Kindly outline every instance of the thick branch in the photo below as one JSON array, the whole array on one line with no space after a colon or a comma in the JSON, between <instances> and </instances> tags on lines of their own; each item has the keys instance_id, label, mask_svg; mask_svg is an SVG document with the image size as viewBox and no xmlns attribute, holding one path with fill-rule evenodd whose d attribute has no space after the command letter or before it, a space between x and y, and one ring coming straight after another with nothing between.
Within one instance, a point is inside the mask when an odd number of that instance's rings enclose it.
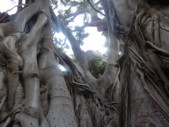
<instances>
[{"instance_id":1,"label":"thick branch","mask_svg":"<svg viewBox=\"0 0 169 127\"><path fill-rule=\"evenodd\" d=\"M49 6L49 2L48 0L42 1L44 0L35 0L35 2L31 4L21 11L17 16L14 21L17 23L20 30L20 31L24 32L23 31L25 27L25 25L29 19L31 19L33 15L37 14L38 12L42 12L46 14L48 17L49 15L49 10L48 12L49 8L48 10Z\"/></svg>"},{"instance_id":2,"label":"thick branch","mask_svg":"<svg viewBox=\"0 0 169 127\"><path fill-rule=\"evenodd\" d=\"M110 42L108 50L108 56L106 64L106 66L103 76L104 79L105 77L105 81L110 81L110 83L112 83L114 80L117 73L117 68L115 67L117 63L116 64L118 57L118 40L116 38L113 34L109 32ZM110 85L110 84L106 84L109 85Z\"/></svg>"},{"instance_id":3,"label":"thick branch","mask_svg":"<svg viewBox=\"0 0 169 127\"><path fill-rule=\"evenodd\" d=\"M28 6L19 13L16 17L14 21L17 23L20 30L21 31L23 31L25 27L26 22L35 14L38 12L41 4L39 0L36 0L35 2Z\"/></svg>"},{"instance_id":4,"label":"thick branch","mask_svg":"<svg viewBox=\"0 0 169 127\"><path fill-rule=\"evenodd\" d=\"M27 35L26 36L26 41L22 44L21 45L20 51L18 52L21 52L27 49L28 46L33 45L37 45L40 39L40 33L44 25L47 21L47 17L44 13L40 13L37 20L35 24L32 28L29 34Z\"/></svg>"},{"instance_id":5,"label":"thick branch","mask_svg":"<svg viewBox=\"0 0 169 127\"><path fill-rule=\"evenodd\" d=\"M80 47L80 45L73 35L72 34L69 29L64 26L57 18L53 11L54 10L51 10L51 14L53 22L54 22L57 27L60 27L60 29L65 35L68 39L70 43L75 56L79 63L81 67L82 67L86 77L93 85L97 85L95 83L95 79L91 74L88 69L88 64L84 54Z\"/></svg>"}]
</instances>

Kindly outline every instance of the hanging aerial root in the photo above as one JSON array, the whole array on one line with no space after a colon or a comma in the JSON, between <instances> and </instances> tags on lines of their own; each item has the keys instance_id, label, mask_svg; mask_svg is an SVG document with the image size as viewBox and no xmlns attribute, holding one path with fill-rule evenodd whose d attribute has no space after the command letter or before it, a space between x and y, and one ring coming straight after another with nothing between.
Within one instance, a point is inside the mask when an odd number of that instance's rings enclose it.
<instances>
[{"instance_id":1,"label":"hanging aerial root","mask_svg":"<svg viewBox=\"0 0 169 127\"><path fill-rule=\"evenodd\" d=\"M14 97L16 89L18 82L19 75L18 74L19 70L18 63L18 59L16 54L11 51L2 43L0 45L1 62L0 60L1 67L2 66L6 69L5 78L5 82L7 86L7 94L8 92L7 100L8 104L7 102L9 108L13 106Z\"/></svg>"},{"instance_id":2,"label":"hanging aerial root","mask_svg":"<svg viewBox=\"0 0 169 127\"><path fill-rule=\"evenodd\" d=\"M41 117L41 113L40 96L40 86L39 71L37 63L37 46L39 42L41 39L41 31L45 24L46 24L47 18L46 14L43 13L39 13L36 21L32 28L31 27L30 33L26 34L24 37L24 39L19 42L19 53L23 59L23 64L24 62L22 77L24 90L25 92L25 98L24 105L22 111L17 114L16 115L16 120L18 120L20 122L21 126L26 127L30 126L34 127L38 127L40 122Z\"/></svg>"},{"instance_id":3,"label":"hanging aerial root","mask_svg":"<svg viewBox=\"0 0 169 127\"><path fill-rule=\"evenodd\" d=\"M18 54L17 54L15 45L19 38L20 38L21 34L19 33L13 33L3 39L1 44L1 50L0 48L1 53L3 56L5 60L4 63L5 64L4 67L6 70L5 77L5 81L6 83L8 96L7 97L7 104L9 109L13 106L14 102L14 99L16 88L19 82L19 72L20 74L19 67L19 63L21 63L21 60Z\"/></svg>"}]
</instances>

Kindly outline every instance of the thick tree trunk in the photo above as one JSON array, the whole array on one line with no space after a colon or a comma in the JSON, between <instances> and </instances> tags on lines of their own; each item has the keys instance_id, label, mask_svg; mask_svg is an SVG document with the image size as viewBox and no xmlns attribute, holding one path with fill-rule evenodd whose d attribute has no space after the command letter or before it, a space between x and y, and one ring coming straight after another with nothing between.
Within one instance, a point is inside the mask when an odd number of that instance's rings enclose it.
<instances>
[{"instance_id":1,"label":"thick tree trunk","mask_svg":"<svg viewBox=\"0 0 169 127\"><path fill-rule=\"evenodd\" d=\"M85 56L82 51L78 42L69 29L60 22L58 18L50 8L49 4L49 0L27 0L25 9L20 7L14 19L10 19L7 13L0 18L0 110L0 127L78 127L163 127L169 127L169 86L168 69L169 65L168 40L168 6L163 6L164 2L154 1L152 6L151 1L129 0L101 0L105 12L105 16L107 20L107 30L110 40L108 59L105 71L101 78L97 79L92 76L88 68L88 64ZM66 35L70 42L76 58L79 64L75 65L67 56L57 50L53 42L50 23L52 21ZM118 60L118 54L116 54L119 40L125 43L123 55ZM60 63L66 67L67 72L62 72L59 68Z\"/></svg>"},{"instance_id":2,"label":"thick tree trunk","mask_svg":"<svg viewBox=\"0 0 169 127\"><path fill-rule=\"evenodd\" d=\"M168 44L166 37L168 36L167 26L168 19L167 17L168 7L163 7L160 2L155 3L160 6L150 5L147 1L131 0L130 2L126 0L122 0L116 1L113 0L109 1L104 1L103 5L107 10L107 20L111 29L119 40L123 40L125 44L125 47L123 55L118 61L120 66L119 80L120 92L118 93L121 99L119 103L120 105L120 127L140 127L144 126L151 127L165 127L169 126L169 107L168 98L169 100L168 91L168 52L166 47ZM111 20L112 16L118 20L113 21ZM163 20L162 17L166 17Z\"/></svg>"},{"instance_id":3,"label":"thick tree trunk","mask_svg":"<svg viewBox=\"0 0 169 127\"><path fill-rule=\"evenodd\" d=\"M49 100L50 98L49 108L48 112L47 117L50 127L57 127L55 126L64 127L68 126L71 127L77 127L77 122L74 111L73 101L67 88L66 83L63 76L64 76L60 69L59 68L59 61L56 60L54 52L55 48L55 47L52 41L52 38L49 25L43 30L44 32L44 38L41 45L41 49L40 54L38 59L40 74L41 79L42 77L42 82L48 86L49 92Z\"/></svg>"}]
</instances>

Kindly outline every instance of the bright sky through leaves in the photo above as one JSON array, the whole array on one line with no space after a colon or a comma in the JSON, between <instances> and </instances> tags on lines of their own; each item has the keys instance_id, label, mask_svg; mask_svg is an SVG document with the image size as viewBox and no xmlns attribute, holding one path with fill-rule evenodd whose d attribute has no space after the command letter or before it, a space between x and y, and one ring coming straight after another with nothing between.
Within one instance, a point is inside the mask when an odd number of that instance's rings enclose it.
<instances>
[{"instance_id":1,"label":"bright sky through leaves","mask_svg":"<svg viewBox=\"0 0 169 127\"><path fill-rule=\"evenodd\" d=\"M101 35L101 32L98 32L96 28L94 27L87 27L89 28L85 28L85 32L90 34L89 35L89 36L85 38L83 42L85 43L80 47L85 51L89 50L98 51L103 54L104 53L105 53L107 49L108 48L104 47L105 40L106 41L104 36ZM0 0L0 12L3 12L9 10L18 4L14 1L16 0ZM70 25L72 26L70 27L78 26L82 26L83 24L83 17L81 16L77 16L74 20ZM64 39L65 37L64 35L60 33L56 33L55 37L57 37L61 39ZM67 54L73 54L72 50L71 49L67 49L65 50ZM12 14L13 12L14 14L17 9L17 7L16 7L7 13ZM69 46L70 48L70 44L68 44Z\"/></svg>"},{"instance_id":2,"label":"bright sky through leaves","mask_svg":"<svg viewBox=\"0 0 169 127\"><path fill-rule=\"evenodd\" d=\"M15 13L17 9L17 7L16 7L13 9L12 8L17 5L16 1L15 3L14 0L0 0L0 12L4 12L8 10L12 9L12 10L8 12L10 14Z\"/></svg>"}]
</instances>

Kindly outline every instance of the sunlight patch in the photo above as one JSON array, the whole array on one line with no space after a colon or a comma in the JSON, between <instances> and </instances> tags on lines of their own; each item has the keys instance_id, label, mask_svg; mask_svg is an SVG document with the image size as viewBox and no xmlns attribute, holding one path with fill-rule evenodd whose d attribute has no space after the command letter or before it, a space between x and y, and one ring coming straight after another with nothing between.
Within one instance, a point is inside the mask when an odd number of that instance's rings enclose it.
<instances>
[{"instance_id":1,"label":"sunlight patch","mask_svg":"<svg viewBox=\"0 0 169 127\"><path fill-rule=\"evenodd\" d=\"M107 49L108 48L104 46L106 41L106 39L102 34L102 33L97 31L97 28L93 27L87 27L89 28L85 28L85 32L90 33L88 37L84 39L84 44L80 47L85 51L89 50L98 51L103 54L106 53Z\"/></svg>"},{"instance_id":2,"label":"sunlight patch","mask_svg":"<svg viewBox=\"0 0 169 127\"><path fill-rule=\"evenodd\" d=\"M64 72L66 71L66 68L63 66L59 64L59 69Z\"/></svg>"},{"instance_id":3,"label":"sunlight patch","mask_svg":"<svg viewBox=\"0 0 169 127\"><path fill-rule=\"evenodd\" d=\"M56 32L54 35L55 38L63 40L66 38L64 34L61 32Z\"/></svg>"}]
</instances>

